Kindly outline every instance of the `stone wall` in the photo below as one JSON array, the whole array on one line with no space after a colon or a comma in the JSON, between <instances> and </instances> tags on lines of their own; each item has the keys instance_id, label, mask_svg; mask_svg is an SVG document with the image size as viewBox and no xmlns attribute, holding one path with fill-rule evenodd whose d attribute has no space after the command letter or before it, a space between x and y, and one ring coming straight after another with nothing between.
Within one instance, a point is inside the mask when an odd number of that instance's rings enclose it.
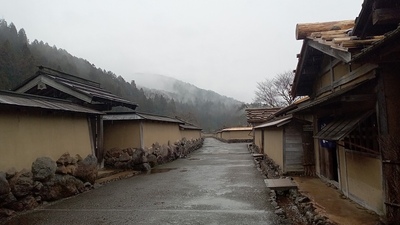
<instances>
[{"instance_id":1,"label":"stone wall","mask_svg":"<svg viewBox=\"0 0 400 225\"><path fill-rule=\"evenodd\" d=\"M268 199L275 208L275 213L282 218L290 220L292 224L306 225L310 224L321 225L335 225L326 217L318 214L315 207L308 197L303 195L296 189L291 189L288 191L278 191L270 190L269 197ZM271 159L266 155L262 158L255 158L255 163L256 165L264 176L264 178L271 179L290 179L292 178L284 175L279 165L278 165ZM260 153L259 147L253 144L248 144L248 150L252 153Z\"/></svg>"},{"instance_id":2,"label":"stone wall","mask_svg":"<svg viewBox=\"0 0 400 225\"><path fill-rule=\"evenodd\" d=\"M74 157L70 156L69 153L64 153L56 162L48 157L42 157L38 158L33 162L30 170L25 169L18 171L12 168L5 172L0 172L0 220L12 215L17 211L33 209L43 202L52 201L71 196L92 189L97 175L97 158L92 155L88 155L84 160L78 155Z\"/></svg>"},{"instance_id":3,"label":"stone wall","mask_svg":"<svg viewBox=\"0 0 400 225\"><path fill-rule=\"evenodd\" d=\"M38 158L33 162L30 170L24 169L20 171L12 168L5 172L0 171L0 222L6 218L13 215L18 211L30 210L45 202L52 201L68 197L93 189L97 176L98 168L97 159L94 155L89 155L84 159L77 155L74 157L68 153L64 153L56 162L48 157L42 157ZM141 149L128 148L126 149L112 149L106 152L105 159L105 167L119 169L142 170L149 170L156 165L165 163L180 158L185 157L191 152L200 148L203 144L204 138L189 140L183 139L173 144L160 146L158 143L153 144L151 148Z\"/></svg>"},{"instance_id":4,"label":"stone wall","mask_svg":"<svg viewBox=\"0 0 400 225\"><path fill-rule=\"evenodd\" d=\"M107 151L105 155L105 161L104 165L106 168L119 169L129 169L145 171L149 170L153 167L159 164L163 164L170 161L180 158L186 157L189 153L195 150L200 148L203 144L204 139L202 138L188 140L184 138L172 144L164 145L159 145L158 143L154 143L152 147L143 149L137 148L128 148L124 149L114 148Z\"/></svg>"}]
</instances>

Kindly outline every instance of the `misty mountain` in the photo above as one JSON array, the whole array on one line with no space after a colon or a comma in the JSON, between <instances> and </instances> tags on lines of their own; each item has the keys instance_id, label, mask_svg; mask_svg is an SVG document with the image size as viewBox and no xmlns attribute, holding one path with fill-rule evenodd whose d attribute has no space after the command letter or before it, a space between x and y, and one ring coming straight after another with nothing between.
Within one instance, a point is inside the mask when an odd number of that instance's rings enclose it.
<instances>
[{"instance_id":1,"label":"misty mountain","mask_svg":"<svg viewBox=\"0 0 400 225\"><path fill-rule=\"evenodd\" d=\"M60 71L94 81L99 83L101 87L115 94L138 104L138 111L143 112L173 117L177 116L189 122L197 125L205 131L213 131L224 127L231 126L246 125L246 120L242 104L236 100L221 96L214 92L200 89L190 84L179 81L169 81L173 78L163 77L153 78L151 83L153 84L152 88L158 88L157 84L166 86L157 91L150 91L136 86L136 82L133 80L128 82L121 76L96 66L87 60L72 55L66 50L58 48L40 40L29 41L28 37L23 28L17 30L16 26L12 23L8 24L4 19L0 19L0 90L11 90L16 86L36 73L38 64ZM137 77L138 82L140 77Z\"/></svg>"},{"instance_id":2,"label":"misty mountain","mask_svg":"<svg viewBox=\"0 0 400 225\"><path fill-rule=\"evenodd\" d=\"M184 103L193 103L197 101L207 102L207 101L211 102L216 103L234 106L240 106L244 104L244 103L229 97L221 95L213 91L199 88L196 86L164 75L143 73L134 73L133 77L137 86L143 89L147 97L151 97L157 94L160 95L160 94L169 99L173 99L176 101Z\"/></svg>"}]
</instances>

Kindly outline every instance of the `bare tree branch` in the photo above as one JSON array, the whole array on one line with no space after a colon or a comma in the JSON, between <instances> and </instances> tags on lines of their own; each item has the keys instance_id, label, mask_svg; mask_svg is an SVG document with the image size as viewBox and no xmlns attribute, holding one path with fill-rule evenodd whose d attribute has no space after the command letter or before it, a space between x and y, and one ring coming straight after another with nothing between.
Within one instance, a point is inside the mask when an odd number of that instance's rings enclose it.
<instances>
[{"instance_id":1,"label":"bare tree branch","mask_svg":"<svg viewBox=\"0 0 400 225\"><path fill-rule=\"evenodd\" d=\"M258 103L270 107L283 107L292 104L295 99L290 95L291 86L294 76L294 72L288 71L277 75L272 79L265 79L265 81L257 82L257 89L255 92L255 96L254 103Z\"/></svg>"}]
</instances>

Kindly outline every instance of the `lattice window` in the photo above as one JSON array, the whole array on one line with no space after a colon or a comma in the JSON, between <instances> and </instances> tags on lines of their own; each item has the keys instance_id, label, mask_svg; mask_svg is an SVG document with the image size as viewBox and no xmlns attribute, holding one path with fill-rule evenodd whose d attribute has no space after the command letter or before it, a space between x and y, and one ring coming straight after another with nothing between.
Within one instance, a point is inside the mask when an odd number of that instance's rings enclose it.
<instances>
[{"instance_id":1,"label":"lattice window","mask_svg":"<svg viewBox=\"0 0 400 225\"><path fill-rule=\"evenodd\" d=\"M375 155L379 155L378 132L377 122L375 112L368 117L364 120L358 123L351 133L344 138L345 148L351 150Z\"/></svg>"}]
</instances>

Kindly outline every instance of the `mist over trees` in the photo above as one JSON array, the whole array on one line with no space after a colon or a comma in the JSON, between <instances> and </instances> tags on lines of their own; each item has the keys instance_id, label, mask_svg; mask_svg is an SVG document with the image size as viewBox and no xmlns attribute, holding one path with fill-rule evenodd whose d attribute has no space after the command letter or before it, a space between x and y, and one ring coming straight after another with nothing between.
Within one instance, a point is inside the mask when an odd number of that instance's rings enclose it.
<instances>
[{"instance_id":1,"label":"mist over trees","mask_svg":"<svg viewBox=\"0 0 400 225\"><path fill-rule=\"evenodd\" d=\"M264 81L258 82L256 87L254 103L261 106L274 108L277 107L284 107L289 105L293 103L295 99L290 94L291 89L291 85L293 81L294 77L294 73L290 71L287 71L276 75L274 78L270 79L266 78Z\"/></svg>"},{"instance_id":2,"label":"mist over trees","mask_svg":"<svg viewBox=\"0 0 400 225\"><path fill-rule=\"evenodd\" d=\"M0 90L10 90L26 79L34 75L37 70L37 66L41 65L74 75L100 83L101 87L113 93L138 104L139 106L138 111L143 112L169 116L173 117L177 116L199 126L206 131L213 131L225 127L231 126L246 125L246 121L244 111L239 107L242 105L228 105L223 102L213 101L204 98L203 94L189 101L180 101L173 98L169 98L161 94L155 94L152 96L146 96L144 90L137 87L135 81L128 82L122 77L98 67L84 59L73 56L65 50L52 46L42 41L35 40L30 42L23 28L18 31L13 23L8 24L5 20L0 19Z\"/></svg>"}]
</instances>

